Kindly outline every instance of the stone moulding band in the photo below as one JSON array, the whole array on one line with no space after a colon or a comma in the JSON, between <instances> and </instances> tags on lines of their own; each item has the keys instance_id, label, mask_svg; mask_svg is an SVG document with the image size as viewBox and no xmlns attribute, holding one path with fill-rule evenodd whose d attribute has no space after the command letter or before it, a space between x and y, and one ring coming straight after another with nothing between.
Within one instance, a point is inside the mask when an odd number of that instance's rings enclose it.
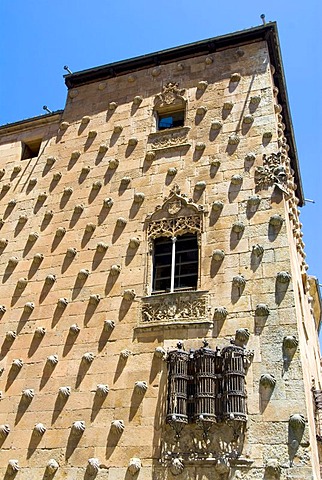
<instances>
[{"instance_id":1,"label":"stone moulding band","mask_svg":"<svg viewBox=\"0 0 322 480\"><path fill-rule=\"evenodd\" d=\"M148 143L152 150L161 150L170 148L183 147L188 147L192 146L188 140L188 135L191 127L177 127L169 130L163 130L153 133L149 134L148 139Z\"/></svg>"},{"instance_id":2,"label":"stone moulding band","mask_svg":"<svg viewBox=\"0 0 322 480\"><path fill-rule=\"evenodd\" d=\"M208 292L204 291L181 291L172 293L158 294L142 298L141 308L139 314L138 327L143 328L158 326L167 326L172 327L184 325L195 325L205 324L212 325L212 321L210 317L209 299Z\"/></svg>"}]
</instances>

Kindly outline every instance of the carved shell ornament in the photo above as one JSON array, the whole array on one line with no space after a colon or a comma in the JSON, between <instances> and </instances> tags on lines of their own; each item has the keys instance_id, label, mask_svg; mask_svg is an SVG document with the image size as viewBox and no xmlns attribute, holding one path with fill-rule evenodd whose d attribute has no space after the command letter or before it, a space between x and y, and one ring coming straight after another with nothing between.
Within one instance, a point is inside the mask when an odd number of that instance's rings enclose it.
<instances>
[{"instance_id":1,"label":"carved shell ornament","mask_svg":"<svg viewBox=\"0 0 322 480\"><path fill-rule=\"evenodd\" d=\"M106 384L98 384L96 388L96 392L98 396L105 397L109 392L109 386Z\"/></svg>"},{"instance_id":2,"label":"carved shell ornament","mask_svg":"<svg viewBox=\"0 0 322 480\"><path fill-rule=\"evenodd\" d=\"M293 335L288 335L290 336L285 336L283 340L283 345L285 349L290 349L288 350L296 349L298 345L298 341L297 338Z\"/></svg>"},{"instance_id":3,"label":"carved shell ornament","mask_svg":"<svg viewBox=\"0 0 322 480\"><path fill-rule=\"evenodd\" d=\"M34 427L34 430L36 434L40 436L44 435L44 434L46 431L47 430L45 426L41 423L37 423Z\"/></svg>"},{"instance_id":4,"label":"carved shell ornament","mask_svg":"<svg viewBox=\"0 0 322 480\"><path fill-rule=\"evenodd\" d=\"M158 358L165 358L166 354L166 350L163 347L159 346L155 348L155 356Z\"/></svg>"},{"instance_id":5,"label":"carved shell ornament","mask_svg":"<svg viewBox=\"0 0 322 480\"><path fill-rule=\"evenodd\" d=\"M171 461L171 465L170 467L171 473L175 476L181 474L184 469L184 465L181 459L177 458L173 458Z\"/></svg>"},{"instance_id":6,"label":"carved shell ornament","mask_svg":"<svg viewBox=\"0 0 322 480\"><path fill-rule=\"evenodd\" d=\"M146 381L139 381L135 382L135 388L138 393L142 395L147 391L148 386Z\"/></svg>"},{"instance_id":7,"label":"carved shell ornament","mask_svg":"<svg viewBox=\"0 0 322 480\"><path fill-rule=\"evenodd\" d=\"M9 435L10 431L10 426L7 424L2 424L4 425L0 425L0 438L2 439L6 438Z\"/></svg>"},{"instance_id":8,"label":"carved shell ornament","mask_svg":"<svg viewBox=\"0 0 322 480\"><path fill-rule=\"evenodd\" d=\"M100 462L98 458L93 458L95 457L88 459L88 470L93 473L97 473L99 470L100 466Z\"/></svg>"},{"instance_id":9,"label":"carved shell ornament","mask_svg":"<svg viewBox=\"0 0 322 480\"><path fill-rule=\"evenodd\" d=\"M71 387L69 386L63 386L59 388L59 395L63 397L68 398L70 396L71 392Z\"/></svg>"},{"instance_id":10,"label":"carved shell ornament","mask_svg":"<svg viewBox=\"0 0 322 480\"><path fill-rule=\"evenodd\" d=\"M58 462L54 459L50 459L48 462L46 467L49 473L53 473L56 472L59 467L59 466Z\"/></svg>"},{"instance_id":11,"label":"carved shell ornament","mask_svg":"<svg viewBox=\"0 0 322 480\"><path fill-rule=\"evenodd\" d=\"M295 430L302 430L305 426L306 423L305 418L302 414L294 414L290 416L289 421L290 426Z\"/></svg>"},{"instance_id":12,"label":"carved shell ornament","mask_svg":"<svg viewBox=\"0 0 322 480\"><path fill-rule=\"evenodd\" d=\"M35 394L34 391L34 389L24 389L22 392L22 397L23 395L24 399L28 400L32 400Z\"/></svg>"},{"instance_id":13,"label":"carved shell ornament","mask_svg":"<svg viewBox=\"0 0 322 480\"><path fill-rule=\"evenodd\" d=\"M239 328L241 329L237 329L235 333L235 339L233 343L236 343L234 344L241 347L245 347L245 346L248 341L250 337L250 333L248 329L246 328Z\"/></svg>"},{"instance_id":14,"label":"carved shell ornament","mask_svg":"<svg viewBox=\"0 0 322 480\"><path fill-rule=\"evenodd\" d=\"M72 430L76 433L82 433L85 429L86 428L85 421L74 421L72 425Z\"/></svg>"},{"instance_id":15,"label":"carved shell ornament","mask_svg":"<svg viewBox=\"0 0 322 480\"><path fill-rule=\"evenodd\" d=\"M125 426L123 420L115 420L111 422L111 428L113 428L113 430L119 433L122 433L125 428Z\"/></svg>"},{"instance_id":16,"label":"carved shell ornament","mask_svg":"<svg viewBox=\"0 0 322 480\"><path fill-rule=\"evenodd\" d=\"M140 471L142 465L141 462L140 458L134 457L130 459L128 469L130 474L133 475L134 475Z\"/></svg>"},{"instance_id":17,"label":"carved shell ornament","mask_svg":"<svg viewBox=\"0 0 322 480\"><path fill-rule=\"evenodd\" d=\"M10 459L8 463L8 468L12 475L13 474L14 474L20 470L20 468L19 463L17 459Z\"/></svg>"},{"instance_id":18,"label":"carved shell ornament","mask_svg":"<svg viewBox=\"0 0 322 480\"><path fill-rule=\"evenodd\" d=\"M274 388L276 383L276 379L274 375L267 373L266 374L262 374L260 378L260 385L265 388L269 388L273 389Z\"/></svg>"},{"instance_id":19,"label":"carved shell ornament","mask_svg":"<svg viewBox=\"0 0 322 480\"><path fill-rule=\"evenodd\" d=\"M155 97L155 107L158 109L172 105L183 105L186 103L186 99L183 96L185 92L185 89L180 89L178 83L172 82L168 82L163 88L162 92Z\"/></svg>"}]
</instances>

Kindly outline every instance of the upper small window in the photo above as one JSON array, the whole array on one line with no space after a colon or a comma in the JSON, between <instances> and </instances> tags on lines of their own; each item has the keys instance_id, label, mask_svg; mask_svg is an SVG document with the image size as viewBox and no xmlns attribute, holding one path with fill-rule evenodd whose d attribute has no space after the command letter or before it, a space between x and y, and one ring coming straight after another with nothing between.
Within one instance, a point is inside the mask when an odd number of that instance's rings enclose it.
<instances>
[{"instance_id":1,"label":"upper small window","mask_svg":"<svg viewBox=\"0 0 322 480\"><path fill-rule=\"evenodd\" d=\"M38 157L42 141L42 139L37 139L35 140L26 142L22 142L22 151L21 160L33 158Z\"/></svg>"},{"instance_id":2,"label":"upper small window","mask_svg":"<svg viewBox=\"0 0 322 480\"><path fill-rule=\"evenodd\" d=\"M173 112L167 113L158 113L158 130L162 130L171 128L180 127L184 126L184 113L185 115L184 109L180 111Z\"/></svg>"},{"instance_id":3,"label":"upper small window","mask_svg":"<svg viewBox=\"0 0 322 480\"><path fill-rule=\"evenodd\" d=\"M170 82L163 86L162 92L156 95L154 103L154 113L156 117L157 131L184 126L186 107L187 102L184 96L183 97L185 90L180 88L178 83Z\"/></svg>"}]
</instances>

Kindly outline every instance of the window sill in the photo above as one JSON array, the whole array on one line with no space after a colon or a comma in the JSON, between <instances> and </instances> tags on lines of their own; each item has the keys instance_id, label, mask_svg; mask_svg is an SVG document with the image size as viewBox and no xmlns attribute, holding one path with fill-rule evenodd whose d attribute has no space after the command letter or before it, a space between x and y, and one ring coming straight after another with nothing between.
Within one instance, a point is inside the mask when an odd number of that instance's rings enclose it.
<instances>
[{"instance_id":1,"label":"window sill","mask_svg":"<svg viewBox=\"0 0 322 480\"><path fill-rule=\"evenodd\" d=\"M191 145L187 138L191 127L178 127L160 130L154 133L149 134L148 138L148 142L150 145L152 150L163 150L171 148L184 147L190 147Z\"/></svg>"},{"instance_id":2,"label":"window sill","mask_svg":"<svg viewBox=\"0 0 322 480\"><path fill-rule=\"evenodd\" d=\"M160 327L173 328L185 325L193 326L194 325L198 326L205 324L209 326L213 325L210 314L208 291L188 290L183 291L178 291L171 293L163 293L155 294L141 298L141 307L139 316L138 328L156 328Z\"/></svg>"}]
</instances>

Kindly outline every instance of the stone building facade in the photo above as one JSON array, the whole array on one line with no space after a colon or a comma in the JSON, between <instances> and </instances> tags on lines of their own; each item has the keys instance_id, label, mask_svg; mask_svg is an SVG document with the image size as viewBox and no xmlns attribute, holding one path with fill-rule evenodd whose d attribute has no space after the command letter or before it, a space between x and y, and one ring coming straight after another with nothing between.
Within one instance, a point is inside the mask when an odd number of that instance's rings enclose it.
<instances>
[{"instance_id":1,"label":"stone building facade","mask_svg":"<svg viewBox=\"0 0 322 480\"><path fill-rule=\"evenodd\" d=\"M275 23L65 76L68 94L65 110L1 127L0 242L1 281L0 478L35 479L185 479L319 479L319 403L321 384L318 332L320 321L320 299L316 279L308 277L298 209L304 202Z\"/></svg>"}]
</instances>

